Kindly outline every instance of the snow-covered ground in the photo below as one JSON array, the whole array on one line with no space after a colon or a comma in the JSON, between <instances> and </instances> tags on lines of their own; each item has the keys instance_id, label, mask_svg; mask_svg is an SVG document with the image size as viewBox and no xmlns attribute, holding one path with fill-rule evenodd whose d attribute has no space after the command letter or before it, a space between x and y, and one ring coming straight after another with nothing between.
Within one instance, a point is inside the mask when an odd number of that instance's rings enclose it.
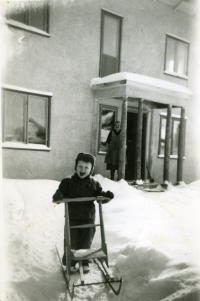
<instances>
[{"instance_id":1,"label":"snow-covered ground","mask_svg":"<svg viewBox=\"0 0 200 301\"><path fill-rule=\"evenodd\" d=\"M200 300L200 241L199 230L200 208L200 180L189 185L172 186L165 192L144 192L131 187L124 181L114 182L97 174L96 178L101 183L104 189L113 191L115 197L110 203L103 205L104 219L110 266L114 274L123 277L123 284L121 293L117 298L105 285L76 288L74 300L117 301L195 301ZM52 196L60 182L49 180L5 180L3 182L4 208L4 261L3 274L4 278L3 301L55 301L70 300L66 292L66 288L55 249L57 243L61 255L63 250L64 204L56 205L52 203ZM97 230L93 244L94 248L99 245L100 236ZM94 278L97 276L94 271Z\"/></svg>"}]
</instances>

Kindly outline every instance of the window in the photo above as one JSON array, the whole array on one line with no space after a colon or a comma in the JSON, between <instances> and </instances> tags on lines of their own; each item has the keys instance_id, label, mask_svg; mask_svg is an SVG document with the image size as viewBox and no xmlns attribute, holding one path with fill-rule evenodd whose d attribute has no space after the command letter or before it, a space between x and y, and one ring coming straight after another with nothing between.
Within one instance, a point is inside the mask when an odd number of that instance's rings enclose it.
<instances>
[{"instance_id":1,"label":"window","mask_svg":"<svg viewBox=\"0 0 200 301\"><path fill-rule=\"evenodd\" d=\"M176 116L172 116L172 120L171 137L171 148L170 157L173 158L177 158L178 156L178 148L179 136L180 118L179 116L175 117ZM159 148L158 153L159 157L164 157L165 145L166 130L167 118L166 114L162 113L162 114L160 117L160 124L159 143Z\"/></svg>"},{"instance_id":2,"label":"window","mask_svg":"<svg viewBox=\"0 0 200 301\"><path fill-rule=\"evenodd\" d=\"M106 11L102 10L101 23L101 37L100 46L101 44L100 53L100 77L102 77L115 73L119 72L120 66L120 62L121 40L121 33L122 21L122 17L116 15Z\"/></svg>"},{"instance_id":3,"label":"window","mask_svg":"<svg viewBox=\"0 0 200 301\"><path fill-rule=\"evenodd\" d=\"M172 36L167 35L166 38L166 42L165 63L165 73L176 76L183 77L187 78L188 74L188 67L189 47L189 43L186 41L178 39Z\"/></svg>"},{"instance_id":4,"label":"window","mask_svg":"<svg viewBox=\"0 0 200 301\"><path fill-rule=\"evenodd\" d=\"M34 31L38 33L49 33L49 14L48 10L49 10L47 1L30 1L22 2L24 1L20 1L15 4L14 9L7 14L8 24L16 27L20 27L27 30L32 31Z\"/></svg>"},{"instance_id":5,"label":"window","mask_svg":"<svg viewBox=\"0 0 200 301\"><path fill-rule=\"evenodd\" d=\"M33 92L15 91L7 89L3 89L2 93L3 103L3 110L2 108L3 115L2 119L3 123L2 127L3 131L2 135L4 147L29 148L46 149L49 147L50 111L50 101L51 97L46 95L40 95Z\"/></svg>"},{"instance_id":6,"label":"window","mask_svg":"<svg viewBox=\"0 0 200 301\"><path fill-rule=\"evenodd\" d=\"M106 153L106 142L109 132L114 128L114 124L116 119L117 114L117 110L118 109L105 106L100 106L99 123L99 144L98 151L101 152Z\"/></svg>"}]
</instances>

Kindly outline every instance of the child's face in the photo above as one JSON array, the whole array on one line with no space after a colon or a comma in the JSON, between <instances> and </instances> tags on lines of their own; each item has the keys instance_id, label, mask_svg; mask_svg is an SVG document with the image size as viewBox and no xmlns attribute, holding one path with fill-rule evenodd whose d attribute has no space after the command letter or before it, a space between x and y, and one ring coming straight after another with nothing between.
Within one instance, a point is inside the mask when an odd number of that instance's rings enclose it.
<instances>
[{"instance_id":1,"label":"child's face","mask_svg":"<svg viewBox=\"0 0 200 301\"><path fill-rule=\"evenodd\" d=\"M92 167L92 164L90 162L78 161L76 169L76 171L78 175L81 179L83 179L89 175L91 171Z\"/></svg>"}]
</instances>

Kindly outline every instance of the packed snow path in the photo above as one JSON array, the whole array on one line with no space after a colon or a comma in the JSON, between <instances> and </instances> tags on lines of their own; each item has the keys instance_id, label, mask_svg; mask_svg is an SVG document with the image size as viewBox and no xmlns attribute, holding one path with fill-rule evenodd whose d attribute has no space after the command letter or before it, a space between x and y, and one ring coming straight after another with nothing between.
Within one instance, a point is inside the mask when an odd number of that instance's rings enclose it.
<instances>
[{"instance_id":1,"label":"packed snow path","mask_svg":"<svg viewBox=\"0 0 200 301\"><path fill-rule=\"evenodd\" d=\"M75 288L74 300L90 301L88 300L101 301L196 301L200 300L200 239L199 234L200 198L200 180L189 185L182 184L176 187L170 186L168 191L161 193L149 193L138 190L130 186L124 181L114 182L97 174L95 177L102 185L104 189L113 191L115 198L110 203L103 205L105 230L108 247L110 267L115 275L122 276L124 280L120 296L116 297L105 285ZM4 247L4 260L1 269L5 285L1 291L3 301L26 301L56 301L69 300L65 284L55 249L55 244L57 244L62 255L63 249L64 205L56 205L52 203L52 196L60 182L49 180L5 180L3 182L4 210L4 239L2 243ZM99 246L100 234L97 229L92 247ZM98 269L92 269L91 274L94 279L98 279L99 275Z\"/></svg>"}]
</instances>

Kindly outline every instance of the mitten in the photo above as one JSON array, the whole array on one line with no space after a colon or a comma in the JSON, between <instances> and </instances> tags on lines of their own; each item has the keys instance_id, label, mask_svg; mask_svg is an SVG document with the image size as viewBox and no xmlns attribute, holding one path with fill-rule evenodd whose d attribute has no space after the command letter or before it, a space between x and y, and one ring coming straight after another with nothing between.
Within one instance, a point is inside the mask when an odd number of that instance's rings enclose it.
<instances>
[{"instance_id":1,"label":"mitten","mask_svg":"<svg viewBox=\"0 0 200 301\"><path fill-rule=\"evenodd\" d=\"M63 199L63 195L62 194L58 189L55 194L53 196L53 201L58 201Z\"/></svg>"},{"instance_id":2,"label":"mitten","mask_svg":"<svg viewBox=\"0 0 200 301\"><path fill-rule=\"evenodd\" d=\"M114 194L110 191L108 191L105 193L105 197L109 197L107 198L113 199L114 198Z\"/></svg>"},{"instance_id":3,"label":"mitten","mask_svg":"<svg viewBox=\"0 0 200 301\"><path fill-rule=\"evenodd\" d=\"M102 203L103 204L107 203L112 199L114 198L114 194L110 191L106 191L108 192L102 192L104 193L100 194L106 198L109 198L107 200L103 200Z\"/></svg>"}]
</instances>

